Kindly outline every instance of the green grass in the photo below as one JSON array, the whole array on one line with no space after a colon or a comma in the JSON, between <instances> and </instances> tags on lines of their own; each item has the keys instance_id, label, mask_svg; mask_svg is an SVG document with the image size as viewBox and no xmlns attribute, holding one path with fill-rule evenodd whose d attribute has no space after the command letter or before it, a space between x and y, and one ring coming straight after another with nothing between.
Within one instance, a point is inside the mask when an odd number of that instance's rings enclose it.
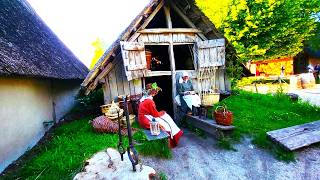
<instances>
[{"instance_id":1,"label":"green grass","mask_svg":"<svg viewBox=\"0 0 320 180\"><path fill-rule=\"evenodd\" d=\"M0 179L57 179L71 179L75 174L81 170L85 160L89 158L97 152L103 150L108 147L112 147L116 148L118 141L118 134L102 134L94 132L90 124L88 124L89 118L66 123L65 123L52 131L49 139L45 142L38 145L28 152L18 161L19 165L16 167L6 172ZM143 133L142 135L140 131L134 135L134 139L141 143L135 147L140 154L152 156L157 156L163 158L171 158L171 150L169 149L167 140L147 142ZM128 144L128 140L126 137L124 140L125 148Z\"/></svg>"},{"instance_id":2,"label":"green grass","mask_svg":"<svg viewBox=\"0 0 320 180\"><path fill-rule=\"evenodd\" d=\"M306 123L320 119L320 108L301 101L294 103L286 96L280 93L273 95L265 95L241 91L236 95L231 96L220 103L220 104L224 104L234 113L234 125L237 127L232 136L233 140L238 141L242 135L248 135L253 138L253 143L262 148L272 151L277 158L283 160L294 160L294 154L283 150L283 149L278 146L274 145L274 143L267 139L266 132L296 125ZM228 147L227 143L223 142L222 146L226 145Z\"/></svg>"}]
</instances>

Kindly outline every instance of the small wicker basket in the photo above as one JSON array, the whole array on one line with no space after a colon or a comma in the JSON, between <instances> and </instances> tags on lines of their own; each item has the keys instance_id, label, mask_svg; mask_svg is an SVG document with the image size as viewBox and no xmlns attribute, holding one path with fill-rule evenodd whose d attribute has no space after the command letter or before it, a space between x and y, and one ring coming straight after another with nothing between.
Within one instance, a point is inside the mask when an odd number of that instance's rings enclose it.
<instances>
[{"instance_id":1,"label":"small wicker basket","mask_svg":"<svg viewBox=\"0 0 320 180\"><path fill-rule=\"evenodd\" d=\"M217 124L228 126L232 124L233 120L233 114L230 110L229 112L225 106L218 106L214 112L213 111L213 115L215 119Z\"/></svg>"},{"instance_id":2,"label":"small wicker basket","mask_svg":"<svg viewBox=\"0 0 320 180\"><path fill-rule=\"evenodd\" d=\"M219 102L220 94L221 93L209 93L205 94L202 94L202 99L201 104L206 106L211 105L212 105Z\"/></svg>"}]
</instances>

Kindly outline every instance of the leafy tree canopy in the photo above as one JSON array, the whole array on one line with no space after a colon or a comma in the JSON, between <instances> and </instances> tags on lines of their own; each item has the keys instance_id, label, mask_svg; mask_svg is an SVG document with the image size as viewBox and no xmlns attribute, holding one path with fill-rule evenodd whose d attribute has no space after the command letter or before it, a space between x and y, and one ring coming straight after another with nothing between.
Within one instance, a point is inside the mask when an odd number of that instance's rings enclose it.
<instances>
[{"instance_id":1,"label":"leafy tree canopy","mask_svg":"<svg viewBox=\"0 0 320 180\"><path fill-rule=\"evenodd\" d=\"M105 52L106 48L106 43L99 38L98 38L90 44L93 46L94 50L94 55L91 61L90 68L91 69L93 69L94 66L103 54Z\"/></svg>"},{"instance_id":2,"label":"leafy tree canopy","mask_svg":"<svg viewBox=\"0 0 320 180\"><path fill-rule=\"evenodd\" d=\"M214 0L196 0L197 4L217 27L234 46L241 61L268 59L289 56L294 56L302 50L305 42L314 38L317 32L318 23L317 20L320 10L320 0L224 0L222 3Z\"/></svg>"}]
</instances>

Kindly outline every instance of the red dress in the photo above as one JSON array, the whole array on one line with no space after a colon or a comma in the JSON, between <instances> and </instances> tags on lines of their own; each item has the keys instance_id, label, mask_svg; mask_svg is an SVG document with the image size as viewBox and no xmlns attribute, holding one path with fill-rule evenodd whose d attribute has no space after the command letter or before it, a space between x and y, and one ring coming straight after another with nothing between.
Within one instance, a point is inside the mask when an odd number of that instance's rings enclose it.
<instances>
[{"instance_id":1,"label":"red dress","mask_svg":"<svg viewBox=\"0 0 320 180\"><path fill-rule=\"evenodd\" d=\"M155 118L166 116L166 112L162 111L157 111L156 106L153 100L152 101L152 97L146 97L148 98L144 98L140 101L138 113L138 120L141 127L146 129L150 129L150 119L146 116L150 115ZM183 133L183 131L179 129L177 133L174 133L172 138L169 139L170 143L170 147L174 147L178 145L179 140ZM169 134L170 132L170 130L165 128L164 128ZM177 127L175 124L171 124L171 126L173 126ZM173 119L171 123L175 123L173 121ZM161 121L160 124L161 126Z\"/></svg>"}]
</instances>

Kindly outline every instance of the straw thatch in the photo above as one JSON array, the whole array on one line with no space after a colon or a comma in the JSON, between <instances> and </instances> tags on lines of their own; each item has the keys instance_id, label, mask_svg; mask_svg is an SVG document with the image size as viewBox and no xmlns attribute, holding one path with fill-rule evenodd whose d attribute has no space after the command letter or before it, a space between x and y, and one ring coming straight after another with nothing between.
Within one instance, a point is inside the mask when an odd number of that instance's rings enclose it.
<instances>
[{"instance_id":1,"label":"straw thatch","mask_svg":"<svg viewBox=\"0 0 320 180\"><path fill-rule=\"evenodd\" d=\"M25 0L1 0L0 3L0 76L24 76L49 78L66 79L84 79L89 71L62 42L58 38L46 25Z\"/></svg>"},{"instance_id":2,"label":"straw thatch","mask_svg":"<svg viewBox=\"0 0 320 180\"><path fill-rule=\"evenodd\" d=\"M91 70L82 84L82 86L87 88L87 92L89 92L94 89L95 89L96 85L94 82L97 77L102 70L111 62L115 59L116 55L120 53L120 41L127 41L135 32L139 31L141 26L148 17L150 16L157 6L162 0L151 0L150 2L132 22L113 44L108 48L104 54L96 64L94 68ZM175 4L182 12L196 27L202 31L205 37L209 39L224 38L223 34L222 34L216 29L214 25L203 13L195 4L195 0L166 0L165 2L170 4L171 2Z\"/></svg>"}]
</instances>

